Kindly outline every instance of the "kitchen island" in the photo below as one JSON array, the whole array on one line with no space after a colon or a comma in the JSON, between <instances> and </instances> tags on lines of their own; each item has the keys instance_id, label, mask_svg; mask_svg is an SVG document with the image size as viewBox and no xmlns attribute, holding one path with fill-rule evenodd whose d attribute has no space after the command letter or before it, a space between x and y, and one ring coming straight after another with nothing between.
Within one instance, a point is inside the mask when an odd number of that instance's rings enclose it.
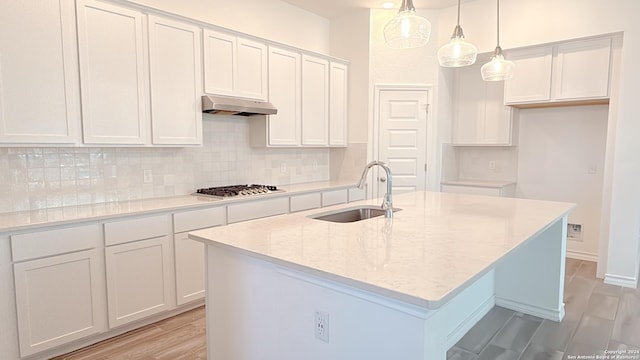
<instances>
[{"instance_id":1,"label":"kitchen island","mask_svg":"<svg viewBox=\"0 0 640 360\"><path fill-rule=\"evenodd\" d=\"M390 220L383 216L351 223L333 223L308 217L321 213L362 205L379 205L379 199L274 217L193 232L188 236L207 244L207 331L209 360L286 359L401 359L445 360L447 350L496 304L514 310L556 321L563 319L564 263L567 215L575 205L565 203L444 193L416 192L396 196L394 206L401 209Z\"/></svg>"}]
</instances>

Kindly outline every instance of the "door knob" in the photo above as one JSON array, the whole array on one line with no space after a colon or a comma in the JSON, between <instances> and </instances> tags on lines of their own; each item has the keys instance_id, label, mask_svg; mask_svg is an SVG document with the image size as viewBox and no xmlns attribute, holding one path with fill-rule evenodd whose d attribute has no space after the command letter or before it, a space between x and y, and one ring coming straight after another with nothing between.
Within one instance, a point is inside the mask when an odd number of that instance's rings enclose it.
<instances>
[{"instance_id":1,"label":"door knob","mask_svg":"<svg viewBox=\"0 0 640 360\"><path fill-rule=\"evenodd\" d=\"M386 180L386 177L380 177L379 180L381 182L386 182L387 178Z\"/></svg>"}]
</instances>

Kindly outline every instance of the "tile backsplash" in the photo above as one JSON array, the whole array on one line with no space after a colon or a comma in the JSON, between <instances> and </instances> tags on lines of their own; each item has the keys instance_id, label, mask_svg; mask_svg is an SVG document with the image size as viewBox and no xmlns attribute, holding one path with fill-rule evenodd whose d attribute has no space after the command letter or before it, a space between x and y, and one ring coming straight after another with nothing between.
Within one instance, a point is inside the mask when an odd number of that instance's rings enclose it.
<instances>
[{"instance_id":1,"label":"tile backsplash","mask_svg":"<svg viewBox=\"0 0 640 360\"><path fill-rule=\"evenodd\" d=\"M315 148L252 148L249 144L249 122L262 120L249 118L205 115L203 127L204 143L203 147L177 148L58 147L0 147L0 212L6 212L38 209L189 194L197 188L235 184L256 183L279 185L329 180L329 149ZM143 176L144 170L151 170L152 181L145 184Z\"/></svg>"}]
</instances>

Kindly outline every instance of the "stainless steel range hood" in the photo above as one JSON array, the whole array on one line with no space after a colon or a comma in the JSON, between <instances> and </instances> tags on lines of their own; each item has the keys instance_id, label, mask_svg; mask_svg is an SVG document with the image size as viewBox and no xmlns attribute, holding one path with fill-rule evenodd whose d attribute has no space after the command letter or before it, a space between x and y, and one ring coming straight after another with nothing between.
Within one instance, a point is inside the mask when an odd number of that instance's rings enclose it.
<instances>
[{"instance_id":1,"label":"stainless steel range hood","mask_svg":"<svg viewBox=\"0 0 640 360\"><path fill-rule=\"evenodd\" d=\"M277 113L277 109L269 102L244 99L212 95L202 95L202 108L204 113L224 115L255 116L253 115L272 115Z\"/></svg>"}]
</instances>

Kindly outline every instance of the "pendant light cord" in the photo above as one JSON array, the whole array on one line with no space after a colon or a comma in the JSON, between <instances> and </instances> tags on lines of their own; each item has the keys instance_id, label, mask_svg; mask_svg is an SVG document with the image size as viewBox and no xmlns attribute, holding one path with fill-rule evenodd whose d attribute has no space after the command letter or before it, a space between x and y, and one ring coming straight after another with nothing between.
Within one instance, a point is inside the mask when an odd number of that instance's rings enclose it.
<instances>
[{"instance_id":1,"label":"pendant light cord","mask_svg":"<svg viewBox=\"0 0 640 360\"><path fill-rule=\"evenodd\" d=\"M497 2L497 46L500 47L500 13L499 9L500 5L500 0L496 0Z\"/></svg>"},{"instance_id":2,"label":"pendant light cord","mask_svg":"<svg viewBox=\"0 0 640 360\"><path fill-rule=\"evenodd\" d=\"M460 8L461 0L458 0L457 18L457 24L459 27L460 23Z\"/></svg>"}]
</instances>

